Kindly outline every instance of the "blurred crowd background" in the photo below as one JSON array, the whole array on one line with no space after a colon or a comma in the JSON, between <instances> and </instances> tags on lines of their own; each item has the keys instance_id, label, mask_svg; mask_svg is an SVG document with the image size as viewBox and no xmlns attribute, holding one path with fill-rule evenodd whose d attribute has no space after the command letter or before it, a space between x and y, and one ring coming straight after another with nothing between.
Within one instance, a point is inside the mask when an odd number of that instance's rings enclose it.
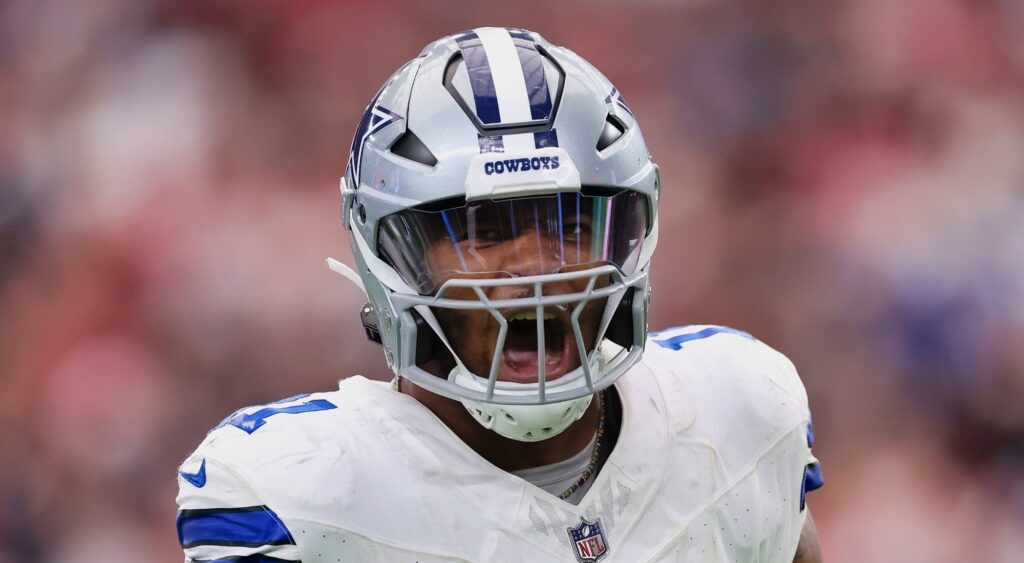
<instances>
[{"instance_id":1,"label":"blurred crowd background","mask_svg":"<svg viewBox=\"0 0 1024 563\"><path fill-rule=\"evenodd\" d=\"M828 562L1024 562L1024 3L1017 0L872 0L452 2L72 0L0 1L0 563L180 561L174 528L177 466L221 418L241 406L331 387L352 373L388 379L382 354L361 333L359 293L323 266L326 255L352 262L339 219L338 185L357 120L381 82L432 39L480 25L527 27L589 59L615 83L636 112L663 176L662 243L655 260L652 329L695 323L726 324L752 333L793 358L809 391L826 486L809 496Z\"/></svg>"}]
</instances>

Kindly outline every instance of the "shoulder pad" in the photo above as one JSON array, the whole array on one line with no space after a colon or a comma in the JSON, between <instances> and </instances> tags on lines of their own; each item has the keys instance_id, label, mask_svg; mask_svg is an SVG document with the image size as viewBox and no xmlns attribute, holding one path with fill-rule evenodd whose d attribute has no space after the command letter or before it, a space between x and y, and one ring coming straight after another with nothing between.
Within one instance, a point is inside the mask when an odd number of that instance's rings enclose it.
<instances>
[{"instance_id":1,"label":"shoulder pad","mask_svg":"<svg viewBox=\"0 0 1024 563\"><path fill-rule=\"evenodd\" d=\"M757 381L769 382L772 387L806 410L807 406L806 392L794 365L787 357L748 333L728 327L713 325L687 325L651 333L649 351L652 361L673 365L683 362L696 362L702 369L695 371L697 375L705 374L734 389L747 387Z\"/></svg>"}]
</instances>

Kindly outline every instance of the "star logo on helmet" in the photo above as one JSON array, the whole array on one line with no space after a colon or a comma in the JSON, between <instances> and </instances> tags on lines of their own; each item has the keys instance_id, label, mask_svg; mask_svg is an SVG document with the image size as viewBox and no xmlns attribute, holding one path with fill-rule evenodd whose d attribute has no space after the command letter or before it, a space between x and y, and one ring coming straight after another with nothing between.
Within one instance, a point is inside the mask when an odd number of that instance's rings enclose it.
<instances>
[{"instance_id":1,"label":"star logo on helmet","mask_svg":"<svg viewBox=\"0 0 1024 563\"><path fill-rule=\"evenodd\" d=\"M354 183L358 185L360 174L361 158L363 150L367 141L371 136L397 121L403 119L403 117L378 104L380 95L379 93L373 100L364 113L361 119L354 137L348 165L352 172Z\"/></svg>"},{"instance_id":2,"label":"star logo on helmet","mask_svg":"<svg viewBox=\"0 0 1024 563\"><path fill-rule=\"evenodd\" d=\"M605 99L605 103L610 105L614 104L630 115L635 119L635 116L621 95L615 87L613 87L609 95Z\"/></svg>"}]
</instances>

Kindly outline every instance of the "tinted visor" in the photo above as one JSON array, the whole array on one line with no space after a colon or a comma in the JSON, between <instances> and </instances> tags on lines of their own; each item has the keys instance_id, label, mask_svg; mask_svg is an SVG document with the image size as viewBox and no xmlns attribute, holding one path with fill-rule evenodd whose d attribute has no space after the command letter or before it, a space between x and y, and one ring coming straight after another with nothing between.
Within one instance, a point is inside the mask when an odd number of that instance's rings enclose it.
<instances>
[{"instance_id":1,"label":"tinted visor","mask_svg":"<svg viewBox=\"0 0 1024 563\"><path fill-rule=\"evenodd\" d=\"M425 295L434 293L446 280L457 277L507 277L537 275L577 270L610 263L629 276L636 269L643 240L648 230L649 214L647 197L638 192L625 190L601 195L565 193L507 200L473 202L441 210L407 209L381 219L378 235L378 254L394 268L410 286Z\"/></svg>"}]
</instances>

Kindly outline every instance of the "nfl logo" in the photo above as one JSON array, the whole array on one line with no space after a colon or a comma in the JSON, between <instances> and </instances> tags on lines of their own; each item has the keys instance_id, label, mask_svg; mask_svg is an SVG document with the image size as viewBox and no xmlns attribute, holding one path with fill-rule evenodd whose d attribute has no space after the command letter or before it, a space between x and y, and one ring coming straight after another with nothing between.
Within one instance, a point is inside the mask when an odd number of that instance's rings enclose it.
<instances>
[{"instance_id":1,"label":"nfl logo","mask_svg":"<svg viewBox=\"0 0 1024 563\"><path fill-rule=\"evenodd\" d=\"M582 563L597 561L607 553L607 545L599 519L595 522L590 522L582 518L580 524L574 528L567 529L577 560Z\"/></svg>"}]
</instances>

